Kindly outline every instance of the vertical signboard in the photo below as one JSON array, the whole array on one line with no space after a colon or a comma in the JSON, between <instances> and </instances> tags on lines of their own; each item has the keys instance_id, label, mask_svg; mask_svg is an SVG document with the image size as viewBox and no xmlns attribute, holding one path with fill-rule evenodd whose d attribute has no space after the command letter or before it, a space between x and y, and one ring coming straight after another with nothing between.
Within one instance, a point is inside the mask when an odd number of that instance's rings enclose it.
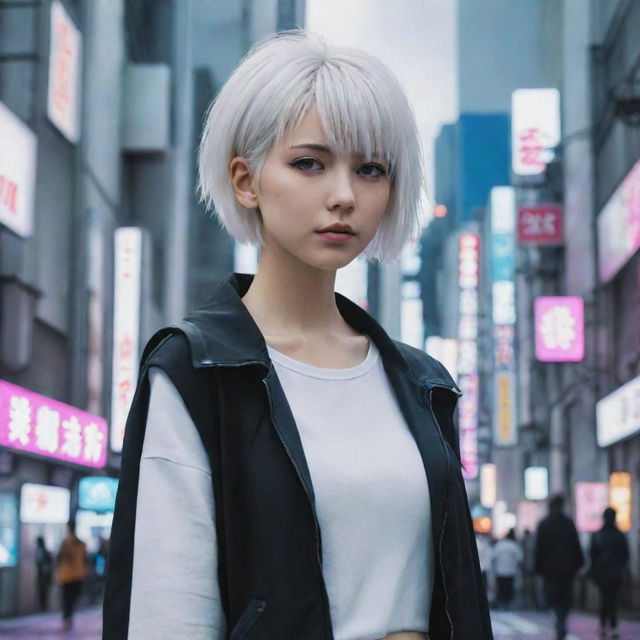
<instances>
[{"instance_id":1,"label":"vertical signboard","mask_svg":"<svg viewBox=\"0 0 640 640\"><path fill-rule=\"evenodd\" d=\"M33 232L34 202L36 170L37 138L25 123L0 101L0 225L4 225L15 233L25 238L31 236Z\"/></svg>"},{"instance_id":2,"label":"vertical signboard","mask_svg":"<svg viewBox=\"0 0 640 640\"><path fill-rule=\"evenodd\" d=\"M478 234L466 233L459 237L459 299L458 384L464 395L460 399L458 405L460 440L460 446L464 478L473 480L478 474L478 444L477 440L479 397L477 350L478 322L478 297L480 254L480 242Z\"/></svg>"},{"instance_id":3,"label":"vertical signboard","mask_svg":"<svg viewBox=\"0 0 640 640\"><path fill-rule=\"evenodd\" d=\"M79 115L80 91L80 76L82 53L82 39L79 31L76 27L60 1L52 0L51 7L51 21L48 99L48 117L70 142L77 143L80 136L80 119Z\"/></svg>"},{"instance_id":4,"label":"vertical signboard","mask_svg":"<svg viewBox=\"0 0 640 640\"><path fill-rule=\"evenodd\" d=\"M516 307L515 300L515 235L516 215L515 190L511 187L494 187L490 193L491 223L492 308L494 356L493 379L493 441L498 446L508 446L515 445L517 441L516 387L515 338Z\"/></svg>"},{"instance_id":5,"label":"vertical signboard","mask_svg":"<svg viewBox=\"0 0 640 640\"><path fill-rule=\"evenodd\" d=\"M551 297L538 297L535 301L535 334L536 358L543 362L578 362L584 359L584 307L582 298L571 296L553 296Z\"/></svg>"},{"instance_id":6,"label":"vertical signboard","mask_svg":"<svg viewBox=\"0 0 640 640\"><path fill-rule=\"evenodd\" d=\"M137 382L139 359L141 272L141 229L133 227L123 227L115 231L115 277L114 300L114 330L111 415L111 449L115 452L121 452L127 416L131 405Z\"/></svg>"},{"instance_id":7,"label":"vertical signboard","mask_svg":"<svg viewBox=\"0 0 640 640\"><path fill-rule=\"evenodd\" d=\"M486 508L492 508L495 506L497 495L497 468L495 464L491 463L487 463L480 466L480 497L481 505Z\"/></svg>"},{"instance_id":8,"label":"vertical signboard","mask_svg":"<svg viewBox=\"0 0 640 640\"><path fill-rule=\"evenodd\" d=\"M610 474L609 486L610 498L610 506L616 510L616 524L621 531L626 532L631 531L632 519L632 491L631 474L628 472L614 472Z\"/></svg>"},{"instance_id":9,"label":"vertical signboard","mask_svg":"<svg viewBox=\"0 0 640 640\"><path fill-rule=\"evenodd\" d=\"M558 89L520 89L513 92L512 97L512 170L518 176L534 176L543 174L548 163L553 159L555 154L554 149L559 143L561 138L560 123L560 95Z\"/></svg>"}]
</instances>

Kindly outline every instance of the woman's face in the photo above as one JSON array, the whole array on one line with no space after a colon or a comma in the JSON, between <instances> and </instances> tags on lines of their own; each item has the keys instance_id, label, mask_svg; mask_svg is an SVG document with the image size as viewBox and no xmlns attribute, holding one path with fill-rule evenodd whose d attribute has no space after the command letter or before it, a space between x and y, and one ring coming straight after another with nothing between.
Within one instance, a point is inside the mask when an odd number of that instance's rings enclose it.
<instances>
[{"instance_id":1,"label":"woman's face","mask_svg":"<svg viewBox=\"0 0 640 640\"><path fill-rule=\"evenodd\" d=\"M301 121L298 127L288 132L283 141L274 145L266 157L260 178L251 180L252 203L258 206L262 215L264 247L262 251L287 253L304 263L319 269L335 269L345 266L362 253L374 236L388 204L391 188L388 163L381 158L365 158L353 156L337 156L330 151L319 116L314 106ZM322 232L333 225L342 226L338 233Z\"/></svg>"}]
</instances>

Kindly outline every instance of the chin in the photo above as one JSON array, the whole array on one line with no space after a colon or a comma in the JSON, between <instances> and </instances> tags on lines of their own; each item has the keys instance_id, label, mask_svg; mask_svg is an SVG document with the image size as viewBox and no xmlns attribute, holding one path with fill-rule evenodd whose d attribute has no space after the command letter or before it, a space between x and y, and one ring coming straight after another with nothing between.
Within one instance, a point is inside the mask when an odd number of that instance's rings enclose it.
<instances>
[{"instance_id":1,"label":"chin","mask_svg":"<svg viewBox=\"0 0 640 640\"><path fill-rule=\"evenodd\" d=\"M332 256L330 251L324 251L322 255L301 255L298 256L301 261L312 267L323 270L336 270L345 267L358 257L361 253L345 252L335 251Z\"/></svg>"}]
</instances>

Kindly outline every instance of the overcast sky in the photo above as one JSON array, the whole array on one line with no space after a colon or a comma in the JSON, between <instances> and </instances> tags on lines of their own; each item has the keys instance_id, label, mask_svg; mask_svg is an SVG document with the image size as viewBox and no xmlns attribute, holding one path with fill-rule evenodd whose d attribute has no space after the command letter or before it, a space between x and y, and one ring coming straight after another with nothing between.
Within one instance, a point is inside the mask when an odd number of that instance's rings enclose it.
<instances>
[{"instance_id":1,"label":"overcast sky","mask_svg":"<svg viewBox=\"0 0 640 640\"><path fill-rule=\"evenodd\" d=\"M456 49L455 0L402 0L394 2L387 0L306 0L306 28L319 32L334 42L364 49L380 58L395 72L406 92L415 112L422 138L425 157L425 168L430 201L433 197L433 142L442 123L455 121L457 117L457 90L455 53Z\"/></svg>"}]
</instances>

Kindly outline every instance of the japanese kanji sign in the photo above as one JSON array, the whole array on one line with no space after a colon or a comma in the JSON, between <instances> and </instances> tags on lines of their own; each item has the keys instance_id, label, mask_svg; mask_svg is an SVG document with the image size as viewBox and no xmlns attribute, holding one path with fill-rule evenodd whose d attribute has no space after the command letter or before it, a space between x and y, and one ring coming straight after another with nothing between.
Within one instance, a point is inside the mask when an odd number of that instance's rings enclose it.
<instances>
[{"instance_id":1,"label":"japanese kanji sign","mask_svg":"<svg viewBox=\"0 0 640 640\"><path fill-rule=\"evenodd\" d=\"M584 356L584 307L582 298L571 296L563 297L540 297L535 299L535 313L536 357L539 361L548 362L577 362L582 360Z\"/></svg>"},{"instance_id":2,"label":"japanese kanji sign","mask_svg":"<svg viewBox=\"0 0 640 640\"><path fill-rule=\"evenodd\" d=\"M20 450L88 467L101 468L106 465L107 425L105 419L7 382L0 380L0 445L13 449Z\"/></svg>"},{"instance_id":3,"label":"japanese kanji sign","mask_svg":"<svg viewBox=\"0 0 640 640\"><path fill-rule=\"evenodd\" d=\"M556 204L542 204L538 206L520 207L518 211L518 242L522 245L559 245L563 243L563 227L562 208Z\"/></svg>"}]
</instances>

